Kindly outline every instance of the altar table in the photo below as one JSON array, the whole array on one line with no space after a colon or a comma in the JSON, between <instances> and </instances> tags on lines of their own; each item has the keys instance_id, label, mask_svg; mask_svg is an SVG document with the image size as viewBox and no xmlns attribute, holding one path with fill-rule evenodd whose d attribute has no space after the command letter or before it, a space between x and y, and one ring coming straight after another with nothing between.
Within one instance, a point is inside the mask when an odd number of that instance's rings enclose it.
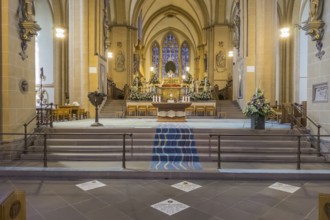
<instances>
[{"instance_id":1,"label":"altar table","mask_svg":"<svg viewBox=\"0 0 330 220\"><path fill-rule=\"evenodd\" d=\"M186 122L186 116L185 109L191 105L193 103L189 102L176 102L172 103L166 102L153 102L152 105L158 108L158 122Z\"/></svg>"}]
</instances>

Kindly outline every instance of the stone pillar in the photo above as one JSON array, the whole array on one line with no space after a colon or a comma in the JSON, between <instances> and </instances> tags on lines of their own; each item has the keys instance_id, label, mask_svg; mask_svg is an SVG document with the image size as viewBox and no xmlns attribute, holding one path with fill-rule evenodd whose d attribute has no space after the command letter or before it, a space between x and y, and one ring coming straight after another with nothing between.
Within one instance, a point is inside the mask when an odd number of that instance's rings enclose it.
<instances>
[{"instance_id":1,"label":"stone pillar","mask_svg":"<svg viewBox=\"0 0 330 220\"><path fill-rule=\"evenodd\" d=\"M1 26L0 27L0 56L1 80L0 88L1 92L0 99L0 132L24 132L23 124L26 123L36 115L35 92L35 37L31 37L31 41L27 42L27 46L26 53L28 57L24 61L19 54L22 50L21 45L21 40L17 28L19 22L16 16L16 9L17 11L19 1L5 0L1 0L0 15ZM15 137L11 136L7 137L3 136L1 140L19 139L23 137ZM23 90L22 83L25 80L27 86ZM34 126L29 126L29 132Z\"/></svg>"}]
</instances>

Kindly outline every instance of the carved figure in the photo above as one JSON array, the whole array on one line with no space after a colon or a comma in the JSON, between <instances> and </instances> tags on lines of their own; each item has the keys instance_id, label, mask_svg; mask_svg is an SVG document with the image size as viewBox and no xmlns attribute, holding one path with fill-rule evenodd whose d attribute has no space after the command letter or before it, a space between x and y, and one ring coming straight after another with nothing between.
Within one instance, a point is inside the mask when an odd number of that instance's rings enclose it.
<instances>
[{"instance_id":1,"label":"carved figure","mask_svg":"<svg viewBox=\"0 0 330 220\"><path fill-rule=\"evenodd\" d=\"M116 62L116 70L119 72L121 72L125 70L125 58L122 52L123 51L119 51L118 55L117 53Z\"/></svg>"},{"instance_id":2,"label":"carved figure","mask_svg":"<svg viewBox=\"0 0 330 220\"><path fill-rule=\"evenodd\" d=\"M223 51L221 49L216 56L216 64L218 68L225 68L225 59L226 59Z\"/></svg>"},{"instance_id":3,"label":"carved figure","mask_svg":"<svg viewBox=\"0 0 330 220\"><path fill-rule=\"evenodd\" d=\"M309 14L308 20L305 22L315 21L320 20L322 18L322 14L323 10L324 0L309 0L310 5Z\"/></svg>"}]
</instances>

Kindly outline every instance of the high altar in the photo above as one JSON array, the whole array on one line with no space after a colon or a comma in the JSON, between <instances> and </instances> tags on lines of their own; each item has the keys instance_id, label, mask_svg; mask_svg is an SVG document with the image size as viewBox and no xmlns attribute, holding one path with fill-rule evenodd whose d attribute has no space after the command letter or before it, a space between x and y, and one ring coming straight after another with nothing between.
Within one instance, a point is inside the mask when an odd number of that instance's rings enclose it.
<instances>
[{"instance_id":1,"label":"high altar","mask_svg":"<svg viewBox=\"0 0 330 220\"><path fill-rule=\"evenodd\" d=\"M165 78L163 83L161 87L159 87L159 90L161 91L158 92L161 97L161 100L166 101L170 100L179 101L181 98L183 94L183 88L180 84L179 78Z\"/></svg>"}]
</instances>

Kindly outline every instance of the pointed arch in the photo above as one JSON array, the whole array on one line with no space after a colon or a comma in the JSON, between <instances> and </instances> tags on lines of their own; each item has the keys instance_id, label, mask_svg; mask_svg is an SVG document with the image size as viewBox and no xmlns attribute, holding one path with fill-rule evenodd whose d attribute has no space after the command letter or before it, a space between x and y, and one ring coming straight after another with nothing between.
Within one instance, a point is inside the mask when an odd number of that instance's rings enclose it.
<instances>
[{"instance_id":1,"label":"pointed arch","mask_svg":"<svg viewBox=\"0 0 330 220\"><path fill-rule=\"evenodd\" d=\"M162 41L162 77L166 77L166 75L165 66L168 61L173 61L177 67L175 72L174 75L176 78L178 75L178 71L179 63L178 65L179 57L179 43L177 39L178 39L173 32L168 32L164 37Z\"/></svg>"}]
</instances>

